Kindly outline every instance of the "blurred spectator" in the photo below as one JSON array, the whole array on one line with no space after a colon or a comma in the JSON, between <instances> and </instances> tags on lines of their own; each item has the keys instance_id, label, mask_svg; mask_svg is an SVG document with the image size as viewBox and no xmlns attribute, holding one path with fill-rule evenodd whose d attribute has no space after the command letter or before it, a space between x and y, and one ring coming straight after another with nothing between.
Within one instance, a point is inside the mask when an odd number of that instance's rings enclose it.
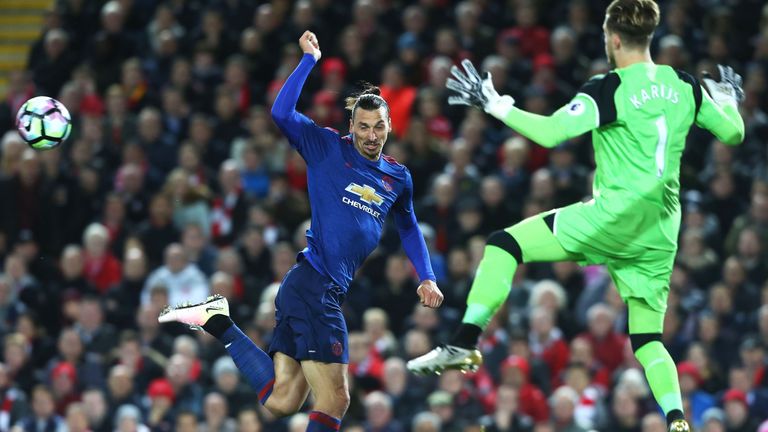
<instances>
[{"instance_id":1,"label":"blurred spectator","mask_svg":"<svg viewBox=\"0 0 768 432\"><path fill-rule=\"evenodd\" d=\"M195 264L187 262L181 245L174 243L165 248L165 265L152 272L147 279L142 294L142 304L150 302L150 293L156 286L164 286L168 292L168 304L175 305L185 302L199 302L204 300L210 292L204 275Z\"/></svg>"},{"instance_id":2,"label":"blurred spectator","mask_svg":"<svg viewBox=\"0 0 768 432\"><path fill-rule=\"evenodd\" d=\"M90 430L88 423L88 419L86 415L85 406L81 403L73 403L68 407L65 418L66 420L66 425L68 432L89 432Z\"/></svg>"},{"instance_id":3,"label":"blurred spectator","mask_svg":"<svg viewBox=\"0 0 768 432\"><path fill-rule=\"evenodd\" d=\"M104 375L105 371L100 361L97 356L87 354L80 335L76 329L73 327L63 329L59 335L57 348L58 352L56 356L48 363L47 368L49 372L59 364L64 363L72 365L76 370L77 375L76 379L79 385L85 388L103 386L105 382Z\"/></svg>"},{"instance_id":4,"label":"blurred spectator","mask_svg":"<svg viewBox=\"0 0 768 432\"><path fill-rule=\"evenodd\" d=\"M219 246L231 245L244 228L248 203L243 191L243 187L236 162L229 158L221 164L218 178L219 190L213 199L211 209L211 219L212 223L211 232L213 242Z\"/></svg>"},{"instance_id":5,"label":"blurred spectator","mask_svg":"<svg viewBox=\"0 0 768 432\"><path fill-rule=\"evenodd\" d=\"M540 359L547 364L550 374L551 384L553 388L557 388L561 380L560 375L567 363L569 354L568 347L565 343L562 336L562 331L555 325L555 318L552 311L540 306L531 311L530 320L531 333L529 337L531 350L534 357Z\"/></svg>"},{"instance_id":6,"label":"blurred spectator","mask_svg":"<svg viewBox=\"0 0 768 432\"><path fill-rule=\"evenodd\" d=\"M563 379L564 385L576 392L579 397L574 413L574 417L577 424L581 427L588 430L592 428L602 420L605 416L602 396L600 390L590 383L591 377L588 369L584 364L571 362L565 370ZM635 412L629 414L624 412L620 414L615 412L613 413L619 417L628 417L635 421L639 421ZM618 419L619 424L630 419L627 418L623 419ZM614 395L620 393L618 390Z\"/></svg>"},{"instance_id":7,"label":"blurred spectator","mask_svg":"<svg viewBox=\"0 0 768 432\"><path fill-rule=\"evenodd\" d=\"M33 82L43 94L50 94L54 95L58 94L61 88L69 78L76 64L76 60L75 53L69 47L70 38L66 31L61 29L56 28L46 32L43 41L43 49L40 56L30 56L28 63L27 68L33 72Z\"/></svg>"},{"instance_id":8,"label":"blurred spectator","mask_svg":"<svg viewBox=\"0 0 768 432\"><path fill-rule=\"evenodd\" d=\"M490 415L483 417L481 421L487 431L492 432L498 432L506 430L512 430L524 432L533 430L533 426L534 420L519 410L520 394L516 388L506 384L502 384L497 390L495 411Z\"/></svg>"},{"instance_id":9,"label":"blurred spectator","mask_svg":"<svg viewBox=\"0 0 768 432\"><path fill-rule=\"evenodd\" d=\"M63 417L68 411L70 405L80 400L80 395L77 391L77 373L75 368L71 363L65 362L59 362L51 371L50 380L51 384L51 388L56 404L56 413Z\"/></svg>"},{"instance_id":10,"label":"blurred spectator","mask_svg":"<svg viewBox=\"0 0 768 432\"><path fill-rule=\"evenodd\" d=\"M666 425L666 421L660 414L656 413L650 413L643 416L641 427L641 432L665 432L667 429Z\"/></svg>"},{"instance_id":11,"label":"blurred spectator","mask_svg":"<svg viewBox=\"0 0 768 432\"><path fill-rule=\"evenodd\" d=\"M218 252L214 246L210 244L203 229L194 222L190 222L183 228L181 238L181 244L184 249L187 261L197 266L207 277L213 273L218 254Z\"/></svg>"},{"instance_id":12,"label":"blurred spectator","mask_svg":"<svg viewBox=\"0 0 768 432\"><path fill-rule=\"evenodd\" d=\"M417 286L410 274L410 265L405 256L399 255L394 255L387 258L385 270L384 280L374 291L374 303L380 306L387 314L392 324L392 329L393 333L398 335L403 333L405 320L411 309L408 305L414 304L417 299L414 294Z\"/></svg>"},{"instance_id":13,"label":"blurred spectator","mask_svg":"<svg viewBox=\"0 0 768 432\"><path fill-rule=\"evenodd\" d=\"M238 411L237 422L238 432L262 432L262 424L255 410L251 408Z\"/></svg>"},{"instance_id":14,"label":"blurred spectator","mask_svg":"<svg viewBox=\"0 0 768 432\"><path fill-rule=\"evenodd\" d=\"M134 405L122 405L117 411L115 415L115 432L149 432L150 429L142 423L141 413L138 407Z\"/></svg>"},{"instance_id":15,"label":"blurred spectator","mask_svg":"<svg viewBox=\"0 0 768 432\"><path fill-rule=\"evenodd\" d=\"M146 417L148 426L153 430L168 431L172 430L173 419L171 415L172 413L172 408L175 398L175 393L171 385L166 379L158 378L151 382L147 389L147 395L149 399L149 408Z\"/></svg>"},{"instance_id":16,"label":"blurred spectator","mask_svg":"<svg viewBox=\"0 0 768 432\"><path fill-rule=\"evenodd\" d=\"M4 337L3 354L3 363L5 364L8 378L28 395L35 383L34 373L34 369L29 357L30 347L29 343L23 335L19 333L10 333Z\"/></svg>"},{"instance_id":17,"label":"blurred spectator","mask_svg":"<svg viewBox=\"0 0 768 432\"><path fill-rule=\"evenodd\" d=\"M414 417L422 406L427 396L424 386L418 384L424 384L422 380L412 375L406 371L405 362L401 359L397 357L391 357L384 362L383 370L383 390L392 400L394 412L396 412L399 418L416 420Z\"/></svg>"},{"instance_id":18,"label":"blurred spectator","mask_svg":"<svg viewBox=\"0 0 768 432\"><path fill-rule=\"evenodd\" d=\"M8 242L13 242L18 236L20 231L27 229L34 233L37 241L43 245L47 239L47 229L46 225L47 207L51 201L47 187L47 182L41 171L39 155L33 150L29 148L22 151L16 172L11 171L0 183L0 196L4 202L11 202L16 203L18 211L6 212L2 215L2 228Z\"/></svg>"},{"instance_id":19,"label":"blurred spectator","mask_svg":"<svg viewBox=\"0 0 768 432\"><path fill-rule=\"evenodd\" d=\"M177 241L179 234L177 229L173 226L172 219L172 211L170 199L166 195L158 194L153 197L150 204L149 213L149 218L137 229L137 233L144 247L149 263L150 268L154 268L162 262L163 258L163 252L169 244Z\"/></svg>"},{"instance_id":20,"label":"blurred spectator","mask_svg":"<svg viewBox=\"0 0 768 432\"><path fill-rule=\"evenodd\" d=\"M46 431L61 432L66 431L63 419L55 413L55 407L54 396L50 388L43 385L38 385L31 391L32 399L31 405L32 409L30 415L20 420L16 425L24 432L34 432L40 430L42 424L42 429Z\"/></svg>"},{"instance_id":21,"label":"blurred spectator","mask_svg":"<svg viewBox=\"0 0 768 432\"><path fill-rule=\"evenodd\" d=\"M411 430L415 432L436 432L441 430L441 422L439 416L433 413L429 412L422 412L415 416L411 424Z\"/></svg>"},{"instance_id":22,"label":"blurred spectator","mask_svg":"<svg viewBox=\"0 0 768 432\"><path fill-rule=\"evenodd\" d=\"M72 292L82 295L88 294L96 292L95 286L85 278L84 271L84 260L83 251L81 247L77 245L68 245L63 250L59 262L59 267L60 273L55 281L56 289L62 295L63 293Z\"/></svg>"},{"instance_id":23,"label":"blurred spectator","mask_svg":"<svg viewBox=\"0 0 768 432\"><path fill-rule=\"evenodd\" d=\"M525 358L518 355L511 355L502 362L501 371L501 381L502 386L507 386L515 390L517 394L516 397L520 413L529 417L535 422L543 422L549 418L549 411L546 398L543 392L535 385L530 382L530 367L528 362Z\"/></svg>"},{"instance_id":24,"label":"blurred spectator","mask_svg":"<svg viewBox=\"0 0 768 432\"><path fill-rule=\"evenodd\" d=\"M384 370L384 365L380 354L373 345L368 334L360 332L351 332L349 335L349 371L350 375L354 376L356 384L366 391L377 390L381 388L381 382Z\"/></svg>"},{"instance_id":25,"label":"blurred spectator","mask_svg":"<svg viewBox=\"0 0 768 432\"><path fill-rule=\"evenodd\" d=\"M726 424L729 431L742 432L756 430L759 424L756 418L750 415L746 394L740 390L734 389L730 389L724 393L722 401L724 406Z\"/></svg>"},{"instance_id":26,"label":"blurred spectator","mask_svg":"<svg viewBox=\"0 0 768 432\"><path fill-rule=\"evenodd\" d=\"M399 137L404 137L410 126L411 114L411 110L416 98L417 88L407 83L402 66L397 63L390 63L384 67L382 74L381 95L387 102L391 110L392 128L393 133Z\"/></svg>"},{"instance_id":27,"label":"blurred spectator","mask_svg":"<svg viewBox=\"0 0 768 432\"><path fill-rule=\"evenodd\" d=\"M589 331L579 336L589 341L596 359L611 373L619 366L622 360L621 353L627 338L623 335L616 333L613 328L613 324L615 320L615 312L606 305L598 303L590 308L587 313Z\"/></svg>"},{"instance_id":28,"label":"blurred spectator","mask_svg":"<svg viewBox=\"0 0 768 432\"><path fill-rule=\"evenodd\" d=\"M677 365L678 373L680 380L680 386L683 397L688 400L689 412L689 417L693 426L699 428L703 427L703 415L707 410L715 405L716 401L714 397L706 392L699 389L702 381L698 368L691 362L682 362Z\"/></svg>"},{"instance_id":29,"label":"blurred spectator","mask_svg":"<svg viewBox=\"0 0 768 432\"><path fill-rule=\"evenodd\" d=\"M97 223L93 223L88 226L85 231L83 237L84 248L83 265L84 267L83 272L86 279L98 289L101 294L105 293L109 287L118 282L122 275L122 269L120 263L108 248L110 240L109 231L104 225Z\"/></svg>"},{"instance_id":30,"label":"blurred spectator","mask_svg":"<svg viewBox=\"0 0 768 432\"><path fill-rule=\"evenodd\" d=\"M174 411L178 414L187 411L191 413L195 416L202 413L202 409L203 393L200 385L192 380L191 371L193 360L181 354L174 354L168 361L166 368L166 376L173 389L175 395ZM177 427L178 425L178 416L177 418Z\"/></svg>"},{"instance_id":31,"label":"blurred spectator","mask_svg":"<svg viewBox=\"0 0 768 432\"><path fill-rule=\"evenodd\" d=\"M96 33L88 49L90 60L96 76L98 88L102 91L110 84L117 81L121 60L129 57L135 54L137 49L136 42L124 29L125 11L122 5L117 1L109 1L101 8L101 30Z\"/></svg>"},{"instance_id":32,"label":"blurred spectator","mask_svg":"<svg viewBox=\"0 0 768 432\"><path fill-rule=\"evenodd\" d=\"M365 431L378 432L401 432L405 430L398 420L393 418L392 403L390 399L385 393L378 391L374 391L365 397L366 420L365 427Z\"/></svg>"},{"instance_id":33,"label":"blurred spectator","mask_svg":"<svg viewBox=\"0 0 768 432\"><path fill-rule=\"evenodd\" d=\"M28 410L28 404L26 394L14 385L12 380L5 365L0 362L0 396L5 401L5 405L0 410L0 429L5 430L10 430L12 425L16 424Z\"/></svg>"},{"instance_id":34,"label":"blurred spectator","mask_svg":"<svg viewBox=\"0 0 768 432\"><path fill-rule=\"evenodd\" d=\"M619 431L625 431L638 430L640 423L640 419L638 401L632 395L621 392L614 392L611 404L611 419L609 429Z\"/></svg>"},{"instance_id":35,"label":"blurred spectator","mask_svg":"<svg viewBox=\"0 0 768 432\"><path fill-rule=\"evenodd\" d=\"M112 325L104 322L104 311L102 301L100 298L88 296L82 299L79 306L79 318L74 328L75 328L83 342L86 352L90 353L101 359L105 358L116 344L116 332Z\"/></svg>"},{"instance_id":36,"label":"blurred spectator","mask_svg":"<svg viewBox=\"0 0 768 432\"><path fill-rule=\"evenodd\" d=\"M578 394L572 389L566 386L563 386L554 391L549 400L552 411L552 415L555 425L554 430L558 432L581 432L586 430L576 424L574 416L576 406L578 402L579 398Z\"/></svg>"},{"instance_id":37,"label":"blurred spectator","mask_svg":"<svg viewBox=\"0 0 768 432\"><path fill-rule=\"evenodd\" d=\"M134 326L134 312L140 304L140 298L147 276L147 261L144 252L139 247L128 247L125 252L123 260L123 278L107 292L104 307L107 322L119 329Z\"/></svg>"},{"instance_id":38,"label":"blurred spectator","mask_svg":"<svg viewBox=\"0 0 768 432\"><path fill-rule=\"evenodd\" d=\"M704 425L701 431L708 432L722 432L727 430L726 420L724 411L721 408L714 407L707 410L704 414L702 418Z\"/></svg>"},{"instance_id":39,"label":"blurred spectator","mask_svg":"<svg viewBox=\"0 0 768 432\"><path fill-rule=\"evenodd\" d=\"M234 419L228 417L228 407L226 401L222 395L217 393L210 393L205 397L204 404L204 422L200 427L203 431L212 432L216 431L231 432L235 432L235 423Z\"/></svg>"},{"instance_id":40,"label":"blurred spectator","mask_svg":"<svg viewBox=\"0 0 768 432\"><path fill-rule=\"evenodd\" d=\"M88 420L88 425L93 432L107 432L112 431L112 419L108 417L108 410L107 401L103 390L96 388L86 389L83 393L83 406L85 410L85 414Z\"/></svg>"}]
</instances>

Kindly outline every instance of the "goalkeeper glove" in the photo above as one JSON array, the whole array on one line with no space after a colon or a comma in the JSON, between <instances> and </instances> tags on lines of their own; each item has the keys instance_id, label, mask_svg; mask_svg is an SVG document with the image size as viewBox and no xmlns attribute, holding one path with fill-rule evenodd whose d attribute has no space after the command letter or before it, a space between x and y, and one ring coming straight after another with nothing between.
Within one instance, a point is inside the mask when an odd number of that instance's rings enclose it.
<instances>
[{"instance_id":1,"label":"goalkeeper glove","mask_svg":"<svg viewBox=\"0 0 768 432\"><path fill-rule=\"evenodd\" d=\"M742 77L738 74L729 66L718 65L720 80L716 81L712 78L708 72L704 72L704 76L703 81L713 100L719 105L724 106L728 104L736 106L744 100L744 92L742 88Z\"/></svg>"},{"instance_id":2,"label":"goalkeeper glove","mask_svg":"<svg viewBox=\"0 0 768 432\"><path fill-rule=\"evenodd\" d=\"M500 96L493 86L490 72L487 72L483 79L469 59L465 59L461 62L464 69L464 73L457 66L452 66L451 71L452 76L447 79L446 86L457 94L448 98L449 105L463 105L472 106L481 109L499 119L503 119L509 111L514 105L514 99L509 95Z\"/></svg>"}]
</instances>

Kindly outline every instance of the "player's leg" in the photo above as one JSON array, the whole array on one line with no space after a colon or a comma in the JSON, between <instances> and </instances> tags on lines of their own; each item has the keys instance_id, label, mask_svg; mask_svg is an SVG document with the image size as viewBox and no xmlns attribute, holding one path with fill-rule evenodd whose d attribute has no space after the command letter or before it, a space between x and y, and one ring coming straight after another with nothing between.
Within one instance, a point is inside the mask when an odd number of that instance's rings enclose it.
<instances>
[{"instance_id":1,"label":"player's leg","mask_svg":"<svg viewBox=\"0 0 768 432\"><path fill-rule=\"evenodd\" d=\"M326 363L310 360L301 361L302 370L309 384L315 400L313 408L309 415L309 421L308 432L334 432L340 429L341 421L349 405L350 399L348 388L348 365L340 363Z\"/></svg>"},{"instance_id":2,"label":"player's leg","mask_svg":"<svg viewBox=\"0 0 768 432\"><path fill-rule=\"evenodd\" d=\"M615 284L617 290L628 307L629 334L634 354L643 368L655 399L666 415L670 432L689 432L689 427L684 418L683 407L676 366L662 342L662 336L664 317L666 311L669 286L676 251L646 250L639 250L635 259L607 262L607 268Z\"/></svg>"},{"instance_id":3,"label":"player's leg","mask_svg":"<svg viewBox=\"0 0 768 432\"><path fill-rule=\"evenodd\" d=\"M666 415L670 430L678 431L687 431L687 428L671 429L674 425L684 419L683 407L676 365L661 341L664 317L664 313L651 308L645 298L627 298L630 338L633 350L637 359L643 367L648 381L655 399Z\"/></svg>"},{"instance_id":4,"label":"player's leg","mask_svg":"<svg viewBox=\"0 0 768 432\"><path fill-rule=\"evenodd\" d=\"M296 360L281 352L275 352L273 356L275 380L271 395L262 403L274 416L281 417L291 415L299 411L303 405L309 393L309 385L302 371L301 364Z\"/></svg>"},{"instance_id":5,"label":"player's leg","mask_svg":"<svg viewBox=\"0 0 768 432\"><path fill-rule=\"evenodd\" d=\"M504 230L494 232L488 237L483 257L479 265L467 299L467 308L459 328L450 342L418 358L408 362L408 369L417 373L439 372L445 369L456 369L469 370L476 369L482 361L480 353L475 348L479 337L497 311L506 300L511 290L513 277L519 264L525 262L543 262L575 260L578 256L565 250L554 234L555 211L549 211L529 218Z\"/></svg>"},{"instance_id":6,"label":"player's leg","mask_svg":"<svg viewBox=\"0 0 768 432\"><path fill-rule=\"evenodd\" d=\"M257 391L259 401L277 416L289 415L297 411L305 401L308 393L308 385L301 372L301 367L297 361L279 352L275 354L275 361L236 326L229 316L229 306L225 297L214 296L199 304L164 309L159 318L159 322L170 322L175 321L187 324L196 329L203 329L216 338L223 344L240 371L252 387Z\"/></svg>"}]
</instances>

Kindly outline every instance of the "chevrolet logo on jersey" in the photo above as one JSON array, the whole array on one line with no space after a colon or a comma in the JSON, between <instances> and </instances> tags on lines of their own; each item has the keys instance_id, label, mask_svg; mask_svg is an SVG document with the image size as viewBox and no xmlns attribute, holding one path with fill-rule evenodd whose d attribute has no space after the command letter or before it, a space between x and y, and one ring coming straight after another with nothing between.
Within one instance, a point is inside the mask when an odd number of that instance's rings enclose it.
<instances>
[{"instance_id":1,"label":"chevrolet logo on jersey","mask_svg":"<svg viewBox=\"0 0 768 432\"><path fill-rule=\"evenodd\" d=\"M367 204L374 204L379 207L384 202L384 198L377 193L373 187L366 185L361 186L355 183L351 183L344 189L347 191L360 197L361 201ZM375 210L367 205L344 196L342 198L342 202L365 212L376 218L380 218L381 212Z\"/></svg>"},{"instance_id":2,"label":"chevrolet logo on jersey","mask_svg":"<svg viewBox=\"0 0 768 432\"><path fill-rule=\"evenodd\" d=\"M375 204L379 206L383 203L384 199L383 197L377 194L375 189L367 185L361 186L355 183L350 183L345 190L359 196L362 201L368 204Z\"/></svg>"}]
</instances>

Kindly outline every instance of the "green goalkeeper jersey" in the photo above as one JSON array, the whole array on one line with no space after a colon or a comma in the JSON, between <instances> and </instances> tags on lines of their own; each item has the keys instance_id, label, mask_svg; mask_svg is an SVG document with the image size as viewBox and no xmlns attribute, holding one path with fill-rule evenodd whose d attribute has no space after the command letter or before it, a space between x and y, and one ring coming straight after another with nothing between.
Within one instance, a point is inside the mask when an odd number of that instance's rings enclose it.
<instances>
[{"instance_id":1,"label":"green goalkeeper jersey","mask_svg":"<svg viewBox=\"0 0 768 432\"><path fill-rule=\"evenodd\" d=\"M570 102L550 116L539 116L513 107L501 118L507 125L545 147L553 147L566 140L591 130L596 166L593 188L594 205L600 209L599 229L603 234L622 237L640 247L674 250L680 225L679 179L680 161L689 129L694 123L710 131L725 144L734 145L743 141L744 126L735 104L722 106L714 102L693 76L667 66L650 63L636 63L593 78L584 85Z\"/></svg>"}]
</instances>

